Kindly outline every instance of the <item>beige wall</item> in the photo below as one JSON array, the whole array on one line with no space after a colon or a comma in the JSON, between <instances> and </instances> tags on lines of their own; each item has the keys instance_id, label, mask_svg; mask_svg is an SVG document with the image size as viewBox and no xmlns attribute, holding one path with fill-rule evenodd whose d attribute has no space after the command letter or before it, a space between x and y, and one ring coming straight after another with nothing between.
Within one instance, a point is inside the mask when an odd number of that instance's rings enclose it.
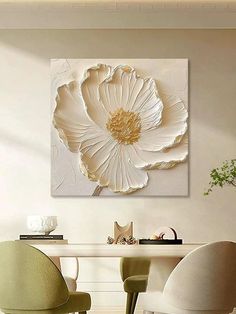
<instances>
[{"instance_id":1,"label":"beige wall","mask_svg":"<svg viewBox=\"0 0 236 314\"><path fill-rule=\"evenodd\" d=\"M169 225L175 227L181 237L187 242L205 242L223 239L236 240L236 190L232 188L217 190L207 198L202 195L209 180L209 170L222 161L236 156L236 85L236 30L229 31L211 30L202 31L198 30L116 30L30 31L0 31L0 108L1 112L0 129L0 240L17 238L20 233L28 232L25 225L26 216L30 214L56 214L59 219L58 232L62 232L71 242L104 242L108 234L112 234L112 226L114 219L124 224L129 221L134 221L136 237L148 237L159 225ZM189 175L190 189L190 197L134 198L54 198L50 197L50 93L49 58L61 58L189 58L190 62L190 171ZM118 272L113 275L113 269L117 268L118 262L112 263L101 261L96 266L88 261L87 267L92 267L88 281L104 281L104 269L108 272L111 283L94 284L95 289L105 291L121 291ZM103 291L93 294L94 302L101 305L124 304L123 294L116 292L109 292L109 299ZM85 281L82 287L92 288ZM82 279L86 281L87 274L82 275Z\"/></svg>"}]
</instances>

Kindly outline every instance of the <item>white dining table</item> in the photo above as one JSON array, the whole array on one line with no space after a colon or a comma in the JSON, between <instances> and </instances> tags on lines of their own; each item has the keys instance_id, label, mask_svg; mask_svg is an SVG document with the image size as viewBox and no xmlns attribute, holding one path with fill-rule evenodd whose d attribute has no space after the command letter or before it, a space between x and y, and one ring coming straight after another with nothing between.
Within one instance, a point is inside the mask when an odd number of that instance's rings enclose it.
<instances>
[{"instance_id":1,"label":"white dining table","mask_svg":"<svg viewBox=\"0 0 236 314\"><path fill-rule=\"evenodd\" d=\"M181 260L183 258L189 253L203 245L203 244L188 243L180 245L119 245L97 244L89 244L73 243L64 245L56 244L33 245L47 255L51 257L59 256L60 257L96 258L107 257L107 258L134 257L151 257L151 264L147 291L162 291L167 279L172 271Z\"/></svg>"},{"instance_id":2,"label":"white dining table","mask_svg":"<svg viewBox=\"0 0 236 314\"><path fill-rule=\"evenodd\" d=\"M193 243L178 245L119 245L97 244L70 243L68 244L41 244L39 245L35 244L34 246L49 256L72 257L132 257L143 256L150 257L177 258L175 257L182 258L189 253L195 249L201 246L203 244L193 244Z\"/></svg>"}]
</instances>

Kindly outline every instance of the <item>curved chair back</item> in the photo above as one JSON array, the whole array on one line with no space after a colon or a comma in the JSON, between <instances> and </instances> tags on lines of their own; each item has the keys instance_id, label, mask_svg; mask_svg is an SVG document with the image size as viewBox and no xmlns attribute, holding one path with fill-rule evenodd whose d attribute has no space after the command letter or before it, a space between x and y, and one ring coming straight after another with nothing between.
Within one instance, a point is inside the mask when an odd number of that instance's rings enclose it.
<instances>
[{"instance_id":1,"label":"curved chair back","mask_svg":"<svg viewBox=\"0 0 236 314\"><path fill-rule=\"evenodd\" d=\"M76 257L64 257L66 258L60 257L60 259L61 271L64 276L70 277L77 281L79 274L79 259Z\"/></svg>"},{"instance_id":2,"label":"curved chair back","mask_svg":"<svg viewBox=\"0 0 236 314\"><path fill-rule=\"evenodd\" d=\"M120 261L120 267L121 277L123 281L127 278L131 276L140 275L149 275L150 261L151 263L150 258L140 257L122 257Z\"/></svg>"},{"instance_id":3,"label":"curved chair back","mask_svg":"<svg viewBox=\"0 0 236 314\"><path fill-rule=\"evenodd\" d=\"M26 244L15 241L5 242L0 243L0 308L10 310L10 309L21 310L41 310L52 309L66 303L69 297L69 293L65 282L59 270L47 256L35 248Z\"/></svg>"},{"instance_id":4,"label":"curved chair back","mask_svg":"<svg viewBox=\"0 0 236 314\"><path fill-rule=\"evenodd\" d=\"M236 243L225 241L223 242L217 242L205 245L195 250L186 256L175 268L168 279L164 288L163 294L168 303L180 309L206 311L221 311L226 310L230 313L236 304Z\"/></svg>"}]
</instances>

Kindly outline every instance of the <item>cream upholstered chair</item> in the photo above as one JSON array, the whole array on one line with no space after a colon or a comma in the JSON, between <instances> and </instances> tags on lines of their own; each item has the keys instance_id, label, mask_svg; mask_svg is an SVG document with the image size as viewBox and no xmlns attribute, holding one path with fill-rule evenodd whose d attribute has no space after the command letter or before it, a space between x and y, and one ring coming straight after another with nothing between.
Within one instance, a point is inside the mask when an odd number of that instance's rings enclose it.
<instances>
[{"instance_id":1,"label":"cream upholstered chair","mask_svg":"<svg viewBox=\"0 0 236 314\"><path fill-rule=\"evenodd\" d=\"M69 265L72 270L73 271L69 273L63 269L63 260L65 259L58 257L60 256L51 256L50 258L53 262L58 268L61 272L63 276L69 291L76 291L77 287L77 282L79 271L79 265L78 258L66 258L67 261L70 261L70 265Z\"/></svg>"},{"instance_id":2,"label":"cream upholstered chair","mask_svg":"<svg viewBox=\"0 0 236 314\"><path fill-rule=\"evenodd\" d=\"M236 243L225 241L223 242L217 242L205 245L195 250L186 256L176 267L171 274L166 283L163 292L148 292L140 296L139 305L145 310L146 314L150 313L185 314L226 314L231 313L236 305Z\"/></svg>"}]
</instances>

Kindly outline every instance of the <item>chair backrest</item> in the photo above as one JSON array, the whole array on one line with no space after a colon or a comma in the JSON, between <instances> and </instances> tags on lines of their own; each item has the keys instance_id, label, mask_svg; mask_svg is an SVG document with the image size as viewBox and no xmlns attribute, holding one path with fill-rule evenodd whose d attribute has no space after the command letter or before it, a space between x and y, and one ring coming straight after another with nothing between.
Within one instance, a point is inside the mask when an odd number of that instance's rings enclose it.
<instances>
[{"instance_id":1,"label":"chair backrest","mask_svg":"<svg viewBox=\"0 0 236 314\"><path fill-rule=\"evenodd\" d=\"M229 310L230 313L236 304L236 243L225 241L223 242L217 242L205 245L195 250L186 256L175 268L168 279L164 288L163 294L166 300L172 305L180 309L193 310L210 310Z\"/></svg>"},{"instance_id":2,"label":"chair backrest","mask_svg":"<svg viewBox=\"0 0 236 314\"><path fill-rule=\"evenodd\" d=\"M77 281L79 274L79 259L76 257L60 257L61 273L62 271L63 276L69 277Z\"/></svg>"},{"instance_id":3,"label":"chair backrest","mask_svg":"<svg viewBox=\"0 0 236 314\"><path fill-rule=\"evenodd\" d=\"M127 278L131 276L140 275L149 275L150 263L151 262L149 258L141 257L125 257L120 259L120 267L121 277L123 281Z\"/></svg>"},{"instance_id":4,"label":"chair backrest","mask_svg":"<svg viewBox=\"0 0 236 314\"><path fill-rule=\"evenodd\" d=\"M4 242L0 243L0 309L31 310L41 310L52 309L66 303L69 297L69 293L65 282L59 270L49 258L40 251L33 247L18 241L13 241L9 242Z\"/></svg>"}]
</instances>

